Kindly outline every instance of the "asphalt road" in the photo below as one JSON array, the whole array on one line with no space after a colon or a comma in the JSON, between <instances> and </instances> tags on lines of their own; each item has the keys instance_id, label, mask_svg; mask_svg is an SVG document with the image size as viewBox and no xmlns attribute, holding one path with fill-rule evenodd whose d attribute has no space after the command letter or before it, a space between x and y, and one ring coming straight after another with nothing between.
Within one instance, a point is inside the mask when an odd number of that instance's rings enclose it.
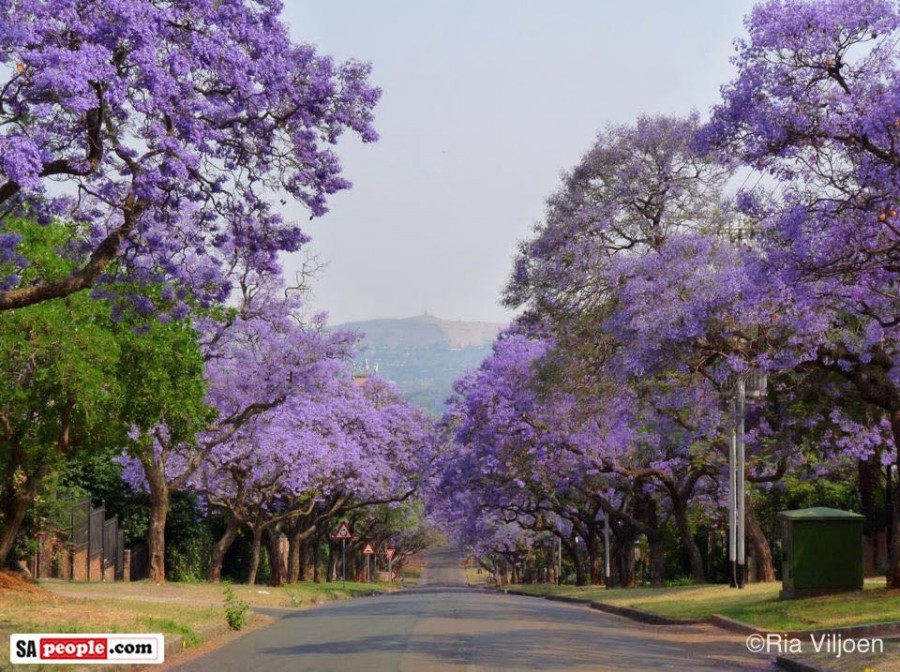
<instances>
[{"instance_id":1,"label":"asphalt road","mask_svg":"<svg viewBox=\"0 0 900 672\"><path fill-rule=\"evenodd\" d=\"M251 633L221 649L176 668L180 672L205 672L256 671L437 672L489 670L651 670L655 671L734 670L774 670L768 660L746 652L743 638L707 626L670 628L643 625L582 607L532 598L502 595L466 588L458 554L445 548L430 552L421 588L379 597L364 598L291 613L270 626Z\"/></svg>"}]
</instances>

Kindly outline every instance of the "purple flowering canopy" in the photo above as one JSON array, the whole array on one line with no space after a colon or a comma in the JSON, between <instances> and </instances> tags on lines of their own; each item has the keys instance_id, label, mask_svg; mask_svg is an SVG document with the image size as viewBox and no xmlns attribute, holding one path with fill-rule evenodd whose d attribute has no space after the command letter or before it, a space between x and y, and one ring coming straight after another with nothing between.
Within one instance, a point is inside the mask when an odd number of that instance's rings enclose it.
<instances>
[{"instance_id":1,"label":"purple flowering canopy","mask_svg":"<svg viewBox=\"0 0 900 672\"><path fill-rule=\"evenodd\" d=\"M73 274L22 286L15 269L0 280L0 310L21 307L90 287L110 275L142 282L170 282L205 301L223 300L230 290L225 271L238 257L259 270L274 270L279 251L295 251L308 239L296 223L283 221L273 204L295 198L317 216L326 212L326 196L348 187L332 147L343 132L351 129L365 142L376 140L371 114L381 92L369 84L369 65L353 61L337 64L308 45L292 43L277 0L115 0L101 3L88 0L1 0L0 13L0 206L5 214L23 210L44 223L55 216L71 224L72 244L65 252L79 263ZM16 264L19 234L0 223L0 264Z\"/></svg>"}]
</instances>

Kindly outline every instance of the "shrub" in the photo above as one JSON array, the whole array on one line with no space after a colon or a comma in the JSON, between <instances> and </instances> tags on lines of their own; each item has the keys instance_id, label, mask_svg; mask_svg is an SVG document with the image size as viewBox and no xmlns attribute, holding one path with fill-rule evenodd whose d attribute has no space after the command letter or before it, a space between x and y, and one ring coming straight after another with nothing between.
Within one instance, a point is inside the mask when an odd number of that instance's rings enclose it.
<instances>
[{"instance_id":1,"label":"shrub","mask_svg":"<svg viewBox=\"0 0 900 672\"><path fill-rule=\"evenodd\" d=\"M247 602L237 599L231 587L227 584L224 589L224 595L225 599L224 603L225 617L230 629L235 630L240 630L248 622L249 606Z\"/></svg>"}]
</instances>

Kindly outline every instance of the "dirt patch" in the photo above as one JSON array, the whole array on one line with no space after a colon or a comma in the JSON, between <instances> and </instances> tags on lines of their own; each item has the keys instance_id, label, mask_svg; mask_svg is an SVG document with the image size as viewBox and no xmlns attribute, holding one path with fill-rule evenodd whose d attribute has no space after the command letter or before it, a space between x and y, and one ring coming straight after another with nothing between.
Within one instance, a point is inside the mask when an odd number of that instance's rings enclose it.
<instances>
[{"instance_id":1,"label":"dirt patch","mask_svg":"<svg viewBox=\"0 0 900 672\"><path fill-rule=\"evenodd\" d=\"M45 596L49 597L49 594L41 588L25 579L21 574L7 571L0 571L0 591L20 593L25 593L37 596Z\"/></svg>"}]
</instances>

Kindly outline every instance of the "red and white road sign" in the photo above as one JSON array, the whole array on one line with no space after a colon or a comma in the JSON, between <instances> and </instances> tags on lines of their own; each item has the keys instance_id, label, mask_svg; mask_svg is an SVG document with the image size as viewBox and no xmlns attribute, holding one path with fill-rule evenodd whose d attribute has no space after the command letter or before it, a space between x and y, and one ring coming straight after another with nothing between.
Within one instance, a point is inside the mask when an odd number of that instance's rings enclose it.
<instances>
[{"instance_id":1,"label":"red and white road sign","mask_svg":"<svg viewBox=\"0 0 900 672\"><path fill-rule=\"evenodd\" d=\"M366 543L366 544L363 550L363 554L367 556L371 555L375 555L375 550L371 543Z\"/></svg>"},{"instance_id":2,"label":"red and white road sign","mask_svg":"<svg viewBox=\"0 0 900 672\"><path fill-rule=\"evenodd\" d=\"M339 526L336 532L332 535L332 539L339 540L350 540L354 538L351 532L348 524L346 521L342 521Z\"/></svg>"},{"instance_id":3,"label":"red and white road sign","mask_svg":"<svg viewBox=\"0 0 900 672\"><path fill-rule=\"evenodd\" d=\"M384 548L384 553L388 560L392 559L395 553L395 548Z\"/></svg>"}]
</instances>

